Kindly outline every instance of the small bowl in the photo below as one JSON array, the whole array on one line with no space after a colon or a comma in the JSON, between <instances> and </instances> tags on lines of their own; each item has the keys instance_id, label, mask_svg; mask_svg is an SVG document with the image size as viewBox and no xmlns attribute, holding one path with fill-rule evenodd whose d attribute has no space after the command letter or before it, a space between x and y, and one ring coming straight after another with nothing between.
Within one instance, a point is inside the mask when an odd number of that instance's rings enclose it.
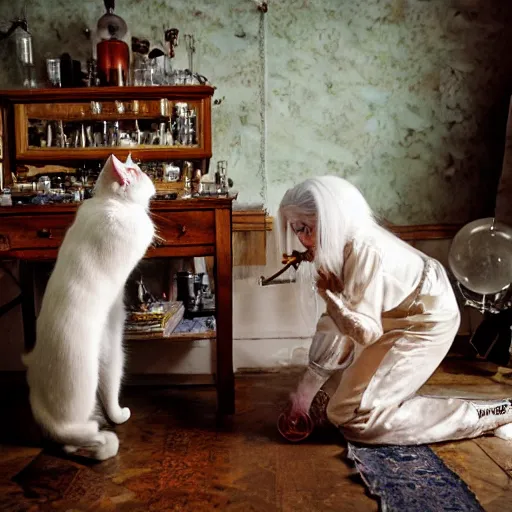
<instances>
[{"instance_id":1,"label":"small bowl","mask_svg":"<svg viewBox=\"0 0 512 512\"><path fill-rule=\"evenodd\" d=\"M280 434L286 439L291 442L300 442L307 438L312 432L314 428L314 424L309 414L305 413L299 415L292 418L286 413L282 413L279 417L277 423L277 427Z\"/></svg>"}]
</instances>

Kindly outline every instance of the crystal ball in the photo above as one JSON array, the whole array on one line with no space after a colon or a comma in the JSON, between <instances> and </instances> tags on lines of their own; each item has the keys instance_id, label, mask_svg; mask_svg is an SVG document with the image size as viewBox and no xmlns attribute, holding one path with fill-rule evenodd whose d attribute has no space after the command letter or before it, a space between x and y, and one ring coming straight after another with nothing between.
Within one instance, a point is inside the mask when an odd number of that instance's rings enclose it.
<instances>
[{"instance_id":1,"label":"crystal ball","mask_svg":"<svg viewBox=\"0 0 512 512\"><path fill-rule=\"evenodd\" d=\"M455 235L450 248L448 261L451 270L459 283L472 292L484 295L495 294L501 291L512 283L512 228L504 223L498 222L491 218L484 218L468 223Z\"/></svg>"}]
</instances>

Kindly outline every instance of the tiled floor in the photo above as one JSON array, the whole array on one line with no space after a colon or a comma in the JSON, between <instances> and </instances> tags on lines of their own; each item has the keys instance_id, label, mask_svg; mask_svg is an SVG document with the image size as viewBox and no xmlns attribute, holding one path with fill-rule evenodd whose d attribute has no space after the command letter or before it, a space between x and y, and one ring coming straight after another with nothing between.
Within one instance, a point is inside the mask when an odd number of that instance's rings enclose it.
<instances>
[{"instance_id":1,"label":"tiled floor","mask_svg":"<svg viewBox=\"0 0 512 512\"><path fill-rule=\"evenodd\" d=\"M1 413L0 480L0 511L207 511L211 510L285 512L377 511L377 503L367 496L364 487L345 458L345 447L342 438L332 433L316 437L306 444L290 445L281 440L275 429L276 416L295 380L295 375L288 373L240 376L237 380L237 414L230 420L218 422L215 416L215 394L211 388L130 387L126 389L124 403L132 408L132 419L117 430L122 441L118 457L102 463L94 463L81 458L65 459L59 454L40 450L38 433L32 422L26 400L26 390L4 393L0 398ZM512 511L512 444L490 437L477 440L443 444L434 448L444 461L466 481L487 511ZM512 396L512 387L491 381L492 367L448 360L426 385L425 391L437 394L452 393L475 396Z\"/></svg>"}]
</instances>

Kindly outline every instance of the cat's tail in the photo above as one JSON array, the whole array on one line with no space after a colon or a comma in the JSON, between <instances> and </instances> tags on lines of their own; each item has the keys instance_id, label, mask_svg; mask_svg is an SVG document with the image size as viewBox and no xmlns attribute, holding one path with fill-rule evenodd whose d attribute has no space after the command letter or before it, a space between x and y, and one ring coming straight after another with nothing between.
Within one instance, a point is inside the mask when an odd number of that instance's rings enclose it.
<instances>
[{"instance_id":1,"label":"cat's tail","mask_svg":"<svg viewBox=\"0 0 512 512\"><path fill-rule=\"evenodd\" d=\"M104 460L113 457L117 454L119 446L119 441L117 435L113 432L105 430L99 430L99 426L98 422L93 420L82 423L59 423L48 416L46 412L39 410L34 412L34 416L36 420L44 429L52 440L63 445L66 452L71 453L76 451L81 448L92 452L92 457L98 460Z\"/></svg>"},{"instance_id":2,"label":"cat's tail","mask_svg":"<svg viewBox=\"0 0 512 512\"><path fill-rule=\"evenodd\" d=\"M72 453L81 448L91 451L93 457L98 460L105 460L118 454L119 442L118 437L114 432L98 429L98 423L94 421L90 421L84 424L70 424L63 426L59 426L58 432L54 430L52 437L56 440L64 445L64 450L68 453Z\"/></svg>"}]
</instances>

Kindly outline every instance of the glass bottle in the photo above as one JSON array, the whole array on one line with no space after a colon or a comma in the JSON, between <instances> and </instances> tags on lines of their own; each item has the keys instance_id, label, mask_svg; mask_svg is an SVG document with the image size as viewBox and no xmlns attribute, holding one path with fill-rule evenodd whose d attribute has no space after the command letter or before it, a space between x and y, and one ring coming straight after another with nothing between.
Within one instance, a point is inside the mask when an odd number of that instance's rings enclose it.
<instances>
[{"instance_id":1,"label":"glass bottle","mask_svg":"<svg viewBox=\"0 0 512 512\"><path fill-rule=\"evenodd\" d=\"M33 88L37 87L35 76L35 69L33 52L32 37L29 31L25 31L22 27L18 27L15 32L16 50L17 58L21 68L22 75L23 87L29 88Z\"/></svg>"},{"instance_id":2,"label":"glass bottle","mask_svg":"<svg viewBox=\"0 0 512 512\"><path fill-rule=\"evenodd\" d=\"M104 4L107 11L98 21L97 26L97 37L99 41L96 46L97 56L97 66L99 82L101 86L127 86L130 73L130 52L128 43L123 39L127 37L128 29L126 23L122 18L114 14L115 4L115 0L104 0Z\"/></svg>"}]
</instances>

